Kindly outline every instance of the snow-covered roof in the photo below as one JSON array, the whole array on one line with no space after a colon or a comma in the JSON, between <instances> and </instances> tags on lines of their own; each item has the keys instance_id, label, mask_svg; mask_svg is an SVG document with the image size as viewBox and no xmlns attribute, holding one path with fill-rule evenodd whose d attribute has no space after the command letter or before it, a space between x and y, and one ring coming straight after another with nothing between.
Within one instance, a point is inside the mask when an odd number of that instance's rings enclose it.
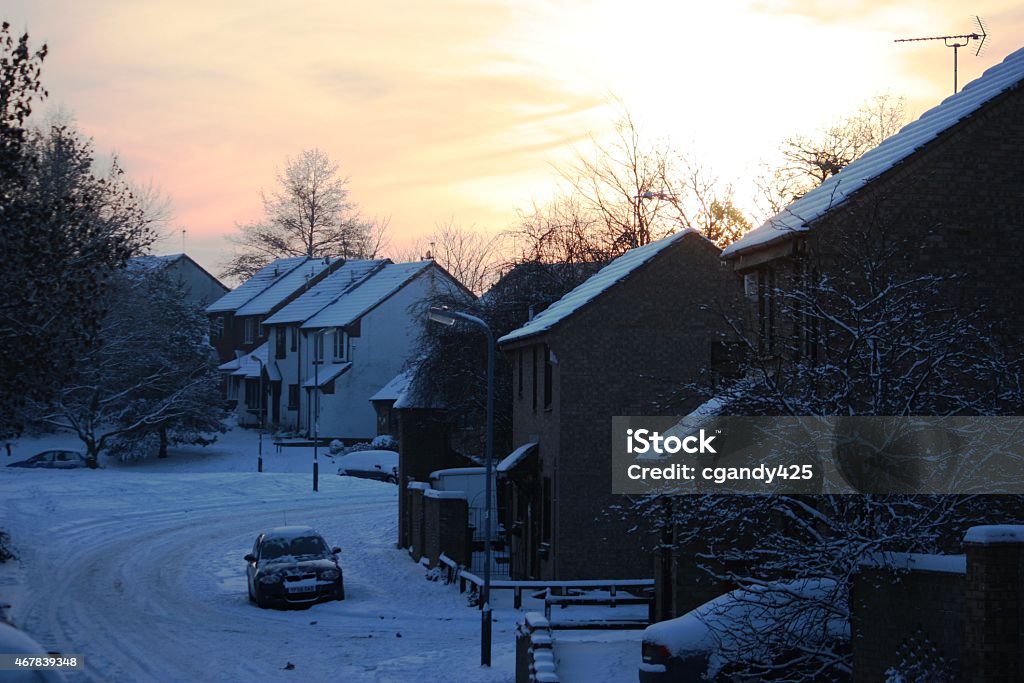
<instances>
[{"instance_id":1,"label":"snow-covered roof","mask_svg":"<svg viewBox=\"0 0 1024 683\"><path fill-rule=\"evenodd\" d=\"M514 468L527 457L530 452L537 447L537 442L529 442L520 446L513 451L499 462L495 470L499 473L506 473Z\"/></svg>"},{"instance_id":2,"label":"snow-covered roof","mask_svg":"<svg viewBox=\"0 0 1024 683\"><path fill-rule=\"evenodd\" d=\"M250 378L257 378L261 375L261 367L267 363L269 344L265 343L250 352L228 361L218 367L219 370L230 373L230 376Z\"/></svg>"},{"instance_id":3,"label":"snow-covered roof","mask_svg":"<svg viewBox=\"0 0 1024 683\"><path fill-rule=\"evenodd\" d=\"M404 393L415 372L411 368L399 373L373 395L368 399L371 401L396 401Z\"/></svg>"},{"instance_id":4,"label":"snow-covered roof","mask_svg":"<svg viewBox=\"0 0 1024 683\"><path fill-rule=\"evenodd\" d=\"M265 266L238 287L229 292L206 308L206 313L235 312L269 287L275 282L286 275L306 261L307 257L302 256L278 259Z\"/></svg>"},{"instance_id":5,"label":"snow-covered roof","mask_svg":"<svg viewBox=\"0 0 1024 683\"><path fill-rule=\"evenodd\" d=\"M439 401L427 397L431 393L424 390L429 384L430 378L419 375L419 363L410 366L405 372L407 376L407 382L404 388L398 395L393 405L393 409L443 409L444 405Z\"/></svg>"},{"instance_id":6,"label":"snow-covered roof","mask_svg":"<svg viewBox=\"0 0 1024 683\"><path fill-rule=\"evenodd\" d=\"M248 379L253 379L259 377L264 366L266 366L266 361L270 347L269 343L264 342L248 353L238 358L239 368L230 375L233 377L244 377Z\"/></svg>"},{"instance_id":7,"label":"snow-covered roof","mask_svg":"<svg viewBox=\"0 0 1024 683\"><path fill-rule=\"evenodd\" d=\"M668 247L676 243L691 233L698 234L693 229L686 229L657 241L628 251L610 263L521 327L501 337L497 342L502 343L532 336L546 332L598 297L604 292L629 276Z\"/></svg>"},{"instance_id":8,"label":"snow-covered roof","mask_svg":"<svg viewBox=\"0 0 1024 683\"><path fill-rule=\"evenodd\" d=\"M1024 525L983 525L969 528L964 538L965 543L984 545L997 544L1024 544Z\"/></svg>"},{"instance_id":9,"label":"snow-covered roof","mask_svg":"<svg viewBox=\"0 0 1024 683\"><path fill-rule=\"evenodd\" d=\"M403 287L413 278L433 266L434 261L422 261L387 265L375 272L356 287L309 319L302 325L302 329L314 329L332 327L342 327L353 323L371 309L387 299Z\"/></svg>"},{"instance_id":10,"label":"snow-covered roof","mask_svg":"<svg viewBox=\"0 0 1024 683\"><path fill-rule=\"evenodd\" d=\"M964 574L966 570L966 555L946 555L884 551L868 554L858 563L862 566L902 570L928 571L941 573Z\"/></svg>"},{"instance_id":11,"label":"snow-covered roof","mask_svg":"<svg viewBox=\"0 0 1024 683\"><path fill-rule=\"evenodd\" d=\"M337 258L327 257L323 258L309 258L273 283L235 311L235 316L267 315L289 297L300 291L312 280L325 270L338 262Z\"/></svg>"},{"instance_id":12,"label":"snow-covered roof","mask_svg":"<svg viewBox=\"0 0 1024 683\"><path fill-rule=\"evenodd\" d=\"M145 255L134 257L128 260L127 267L129 271L153 271L161 269L176 261L185 255L181 253L157 256L155 255Z\"/></svg>"},{"instance_id":13,"label":"snow-covered roof","mask_svg":"<svg viewBox=\"0 0 1024 683\"><path fill-rule=\"evenodd\" d=\"M315 373L310 375L302 385L304 388L323 387L353 367L351 362L344 362L339 364L331 364Z\"/></svg>"},{"instance_id":14,"label":"snow-covered roof","mask_svg":"<svg viewBox=\"0 0 1024 683\"><path fill-rule=\"evenodd\" d=\"M1001 93L1018 85L1024 78L1024 47L1009 55L1003 62L986 70L982 76L966 85L961 91L947 98L942 102L825 181L819 186L791 204L778 214L725 249L722 254L723 258L733 257L739 253L784 239L796 231L806 231L810 223L845 201L869 182L905 159L943 132L970 115Z\"/></svg>"},{"instance_id":15,"label":"snow-covered roof","mask_svg":"<svg viewBox=\"0 0 1024 683\"><path fill-rule=\"evenodd\" d=\"M273 325L303 322L330 304L336 301L345 293L357 286L369 273L387 263L385 258L375 260L348 260L342 266L264 321L264 325Z\"/></svg>"}]
</instances>

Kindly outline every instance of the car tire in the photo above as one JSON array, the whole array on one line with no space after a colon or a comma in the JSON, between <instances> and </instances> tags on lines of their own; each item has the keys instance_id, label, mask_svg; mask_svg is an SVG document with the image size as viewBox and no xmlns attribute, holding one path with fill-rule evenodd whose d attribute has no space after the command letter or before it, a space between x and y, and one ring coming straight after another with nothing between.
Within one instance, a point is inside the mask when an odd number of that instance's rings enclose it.
<instances>
[{"instance_id":1,"label":"car tire","mask_svg":"<svg viewBox=\"0 0 1024 683\"><path fill-rule=\"evenodd\" d=\"M345 592L343 584L339 589L338 594L337 600L340 601L344 601L345 599Z\"/></svg>"},{"instance_id":2,"label":"car tire","mask_svg":"<svg viewBox=\"0 0 1024 683\"><path fill-rule=\"evenodd\" d=\"M267 609L270 605L260 589L257 587L255 590L255 601L257 606L262 609Z\"/></svg>"}]
</instances>

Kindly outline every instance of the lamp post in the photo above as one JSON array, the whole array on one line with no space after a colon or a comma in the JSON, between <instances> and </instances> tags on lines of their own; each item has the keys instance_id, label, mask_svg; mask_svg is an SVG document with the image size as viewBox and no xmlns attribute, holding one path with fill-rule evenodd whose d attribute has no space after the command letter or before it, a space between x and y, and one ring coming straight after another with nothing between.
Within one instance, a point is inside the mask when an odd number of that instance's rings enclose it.
<instances>
[{"instance_id":1,"label":"lamp post","mask_svg":"<svg viewBox=\"0 0 1024 683\"><path fill-rule=\"evenodd\" d=\"M259 414L260 418L258 456L258 472L262 473L263 469L262 444L265 425L265 395L263 379L265 365L263 360L257 356L253 355L250 357L258 362L260 366L259 389Z\"/></svg>"},{"instance_id":2,"label":"lamp post","mask_svg":"<svg viewBox=\"0 0 1024 683\"><path fill-rule=\"evenodd\" d=\"M481 598L481 665L490 667L491 663L491 607L489 602L491 582L493 515L492 495L494 430L494 388L495 344L492 330L482 319L464 312L452 311L445 307L430 307L428 314L430 320L450 327L460 320L476 325L485 331L487 342L487 400L486 404L485 489L484 554L485 554L484 577Z\"/></svg>"},{"instance_id":3,"label":"lamp post","mask_svg":"<svg viewBox=\"0 0 1024 683\"><path fill-rule=\"evenodd\" d=\"M314 332L314 351L313 356L315 393L314 427L313 477L313 491L318 492L318 456L319 424L321 397L321 390L318 369L326 357L324 337L335 332L335 328L323 328Z\"/></svg>"}]
</instances>

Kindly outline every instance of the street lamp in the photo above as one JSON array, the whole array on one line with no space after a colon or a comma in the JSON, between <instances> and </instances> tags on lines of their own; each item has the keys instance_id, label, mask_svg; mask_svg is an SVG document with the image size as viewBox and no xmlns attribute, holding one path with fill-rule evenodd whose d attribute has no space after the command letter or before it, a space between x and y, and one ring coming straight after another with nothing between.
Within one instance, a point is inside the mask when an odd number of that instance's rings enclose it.
<instances>
[{"instance_id":1,"label":"street lamp","mask_svg":"<svg viewBox=\"0 0 1024 683\"><path fill-rule=\"evenodd\" d=\"M266 411L265 404L266 399L263 381L264 369L264 361L256 355L249 356L260 364L259 390L260 412L259 440L258 453L258 472L262 473L263 469L262 444L265 425L265 415Z\"/></svg>"},{"instance_id":2,"label":"street lamp","mask_svg":"<svg viewBox=\"0 0 1024 683\"><path fill-rule=\"evenodd\" d=\"M482 319L464 312L453 311L446 307L431 307L428 312L428 318L433 321L450 327L460 320L476 325L485 331L487 340L487 388L485 466L486 475L485 492L484 551L485 555L484 576L481 599L481 665L490 667L491 663L491 607L489 603L491 581L493 514L492 487L493 472L494 420L494 386L495 344L492 330Z\"/></svg>"},{"instance_id":3,"label":"street lamp","mask_svg":"<svg viewBox=\"0 0 1024 683\"><path fill-rule=\"evenodd\" d=\"M316 331L313 336L314 348L313 358L314 372L314 382L316 394L314 417L313 488L314 492L318 491L318 456L319 424L321 397L321 388L319 384L319 366L323 363L326 356L324 337L335 332L336 328L323 328Z\"/></svg>"}]
</instances>

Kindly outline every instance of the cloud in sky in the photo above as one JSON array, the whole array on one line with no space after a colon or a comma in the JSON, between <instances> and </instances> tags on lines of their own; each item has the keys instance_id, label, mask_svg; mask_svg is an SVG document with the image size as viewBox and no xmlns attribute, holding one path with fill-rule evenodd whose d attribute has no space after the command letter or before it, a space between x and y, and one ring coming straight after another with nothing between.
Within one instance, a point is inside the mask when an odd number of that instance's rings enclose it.
<instances>
[{"instance_id":1,"label":"cloud in sky","mask_svg":"<svg viewBox=\"0 0 1024 683\"><path fill-rule=\"evenodd\" d=\"M189 250L214 271L228 248L221 236L260 214L259 189L272 186L275 169L306 146L325 149L351 177L351 194L369 215L390 216L395 241L421 235L445 219L497 229L508 227L516 209L549 195L557 177L551 168L611 126L618 96L652 137L670 136L680 147L691 148L723 176L740 180L787 135L825 125L881 91L909 97L915 114L940 101L951 87L951 57L941 45L891 43L894 37L973 31L972 19L953 0L831 3L804 0L729 0L702 4L607 0L462 0L280 3L266 1L212 3L189 0L136 2L43 3L15 0L4 10L12 24L51 46L43 75L53 103L65 104L101 150L115 150L134 179L155 182L173 197L177 222L189 228ZM988 21L994 42L981 59L961 50L961 84L1017 48L1009 36L1024 35L1024 11L1008 0L997 0L977 9Z\"/></svg>"}]
</instances>

